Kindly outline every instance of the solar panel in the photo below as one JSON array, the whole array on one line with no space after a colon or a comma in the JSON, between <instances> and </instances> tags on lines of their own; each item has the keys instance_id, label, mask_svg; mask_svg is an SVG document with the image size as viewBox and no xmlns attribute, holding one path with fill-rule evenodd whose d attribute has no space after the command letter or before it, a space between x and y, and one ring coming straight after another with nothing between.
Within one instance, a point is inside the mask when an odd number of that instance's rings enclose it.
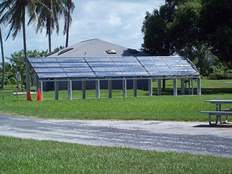
<instances>
[{"instance_id":1,"label":"solar panel","mask_svg":"<svg viewBox=\"0 0 232 174\"><path fill-rule=\"evenodd\" d=\"M60 58L60 56L57 60L58 62L63 63L85 63L85 62L84 58Z\"/></svg>"},{"instance_id":2,"label":"solar panel","mask_svg":"<svg viewBox=\"0 0 232 174\"><path fill-rule=\"evenodd\" d=\"M72 72L74 73L79 72L81 73L84 72L82 73L87 72L91 72L93 71L89 68L64 68L63 71L67 73L72 73Z\"/></svg>"},{"instance_id":3,"label":"solar panel","mask_svg":"<svg viewBox=\"0 0 232 174\"><path fill-rule=\"evenodd\" d=\"M33 67L37 68L35 67L40 68L60 68L60 64L58 63L52 63L54 62L50 63L46 63L45 62L41 63L33 63Z\"/></svg>"},{"instance_id":4,"label":"solar panel","mask_svg":"<svg viewBox=\"0 0 232 174\"><path fill-rule=\"evenodd\" d=\"M54 58L30 58L28 59L37 74L39 78L94 78L117 77L137 77L135 76L143 77L166 76L178 76L199 75L196 69L191 65L187 59L183 57L173 56L159 56L155 57L149 56L144 57L91 57L81 58L83 57L65 58L60 57Z\"/></svg>"},{"instance_id":5,"label":"solar panel","mask_svg":"<svg viewBox=\"0 0 232 174\"><path fill-rule=\"evenodd\" d=\"M64 70L59 68L50 68L52 67L48 68L36 68L38 67L34 68L34 70L38 73L55 73L53 72L57 73L61 73L59 72L64 73Z\"/></svg>"},{"instance_id":6,"label":"solar panel","mask_svg":"<svg viewBox=\"0 0 232 174\"><path fill-rule=\"evenodd\" d=\"M114 66L116 65L111 62L102 62L100 63L90 63L88 64L92 67L109 67Z\"/></svg>"},{"instance_id":7,"label":"solar panel","mask_svg":"<svg viewBox=\"0 0 232 174\"><path fill-rule=\"evenodd\" d=\"M52 72L48 73L37 73L38 77L43 79L46 78L66 78L67 77L66 73L59 73L55 72Z\"/></svg>"},{"instance_id":8,"label":"solar panel","mask_svg":"<svg viewBox=\"0 0 232 174\"><path fill-rule=\"evenodd\" d=\"M41 58L42 62L45 63L56 63L57 61L57 59L55 58Z\"/></svg>"},{"instance_id":9,"label":"solar panel","mask_svg":"<svg viewBox=\"0 0 232 174\"><path fill-rule=\"evenodd\" d=\"M102 78L103 77L121 77L124 75L120 72L106 72L108 73L104 72L96 72L96 74L97 76Z\"/></svg>"},{"instance_id":10,"label":"solar panel","mask_svg":"<svg viewBox=\"0 0 232 174\"><path fill-rule=\"evenodd\" d=\"M93 78L97 76L92 72L75 72L77 73L71 72L73 73L66 73L67 77L72 78L84 78L82 77L89 78Z\"/></svg>"},{"instance_id":11,"label":"solar panel","mask_svg":"<svg viewBox=\"0 0 232 174\"><path fill-rule=\"evenodd\" d=\"M111 60L114 62L137 62L135 58L136 57L131 57L128 56L124 57L111 57Z\"/></svg>"},{"instance_id":12,"label":"solar panel","mask_svg":"<svg viewBox=\"0 0 232 174\"><path fill-rule=\"evenodd\" d=\"M119 72L119 69L116 67L92 67L92 70L95 72L101 71L102 72L108 72L106 71L111 72Z\"/></svg>"},{"instance_id":13,"label":"solar panel","mask_svg":"<svg viewBox=\"0 0 232 174\"><path fill-rule=\"evenodd\" d=\"M60 63L60 66L63 68L70 68L68 67L72 68L70 67L75 68L89 68L88 64L84 63Z\"/></svg>"},{"instance_id":14,"label":"solar panel","mask_svg":"<svg viewBox=\"0 0 232 174\"><path fill-rule=\"evenodd\" d=\"M137 57L137 58L148 72L153 76L161 76L163 75L168 76L195 75L199 75L199 74L189 63L186 58L177 56L160 56L156 57Z\"/></svg>"},{"instance_id":15,"label":"solar panel","mask_svg":"<svg viewBox=\"0 0 232 174\"><path fill-rule=\"evenodd\" d=\"M128 77L137 77L138 76L139 77L144 76L148 76L150 75L146 72L122 72L123 76Z\"/></svg>"},{"instance_id":16,"label":"solar panel","mask_svg":"<svg viewBox=\"0 0 232 174\"><path fill-rule=\"evenodd\" d=\"M122 72L146 72L146 71L142 66L138 67L135 67L131 66L130 68L126 67L119 67L118 69Z\"/></svg>"},{"instance_id":17,"label":"solar panel","mask_svg":"<svg viewBox=\"0 0 232 174\"><path fill-rule=\"evenodd\" d=\"M97 58L93 57L89 57L84 59L88 62L108 62L106 61L111 62L111 58L109 57L95 57Z\"/></svg>"}]
</instances>

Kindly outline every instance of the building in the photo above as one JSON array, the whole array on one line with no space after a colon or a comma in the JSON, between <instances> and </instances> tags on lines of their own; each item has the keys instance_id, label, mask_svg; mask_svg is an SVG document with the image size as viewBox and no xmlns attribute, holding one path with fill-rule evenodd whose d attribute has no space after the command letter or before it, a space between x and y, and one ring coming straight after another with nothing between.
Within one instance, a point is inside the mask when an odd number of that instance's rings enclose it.
<instances>
[{"instance_id":1,"label":"building","mask_svg":"<svg viewBox=\"0 0 232 174\"><path fill-rule=\"evenodd\" d=\"M133 56L150 56L147 54L134 49L128 48L111 43L98 39L90 39L92 40L88 40L80 42L67 48L65 48L59 51L51 53L48 55L47 56L48 58L55 57L102 57L114 57Z\"/></svg>"},{"instance_id":2,"label":"building","mask_svg":"<svg viewBox=\"0 0 232 174\"><path fill-rule=\"evenodd\" d=\"M112 89L122 89L124 98L127 94L127 89L133 89L134 93L134 96L137 96L137 89L145 89L149 91L149 96L153 95L152 83L155 79L158 84L157 95L161 95L161 80L173 80L173 95L178 95L177 84L179 79L181 83L181 95L185 95L186 88L185 81L188 81L189 94L194 95L193 84L193 80L196 79L197 83L197 95L201 95L201 91L200 74L192 62L188 58L177 56L150 56L142 52L136 50L123 47L96 39L84 41L49 55L43 58L28 58L29 62L36 74L38 81L38 86L42 90L55 90L55 99L59 99L59 89L68 89L68 99L72 100L72 89L82 89L82 98L86 99L86 89L96 89L96 97L100 98L100 89L108 89L110 99L112 96Z\"/></svg>"}]
</instances>

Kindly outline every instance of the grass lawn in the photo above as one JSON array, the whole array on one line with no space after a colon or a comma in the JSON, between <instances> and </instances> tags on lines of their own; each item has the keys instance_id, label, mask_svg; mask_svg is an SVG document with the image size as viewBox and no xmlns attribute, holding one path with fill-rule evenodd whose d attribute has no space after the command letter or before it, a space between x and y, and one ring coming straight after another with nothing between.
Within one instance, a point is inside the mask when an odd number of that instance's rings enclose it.
<instances>
[{"instance_id":1,"label":"grass lawn","mask_svg":"<svg viewBox=\"0 0 232 174\"><path fill-rule=\"evenodd\" d=\"M20 139L8 137L0 137L0 173L8 174L22 174L41 173L45 174L58 173L94 173L98 174L109 173L132 173L130 174L143 173L173 173L184 174L188 173L205 174L211 173L226 174L232 173L232 158L225 158L208 156L194 155L183 153L174 153L147 151L125 148L97 147L72 144L48 141L43 141Z\"/></svg>"},{"instance_id":2,"label":"grass lawn","mask_svg":"<svg viewBox=\"0 0 232 174\"><path fill-rule=\"evenodd\" d=\"M7 174L56 173L130 173L134 174L139 173L185 173L206 173L220 173L227 174L232 173L232 158L226 158L209 156L195 155L184 153L175 153L148 151L127 148L105 147L98 147L48 141L31 140L0 136L0 173ZM11 94L15 91L15 87L9 86L5 89L0 91L0 112L14 114L39 117L44 118L69 119L112 119L131 120L135 119L142 120L167 120L190 121L207 121L207 116L198 112L204 110L215 110L214 105L204 102L204 100L213 99L232 99L232 85L229 80L217 81L202 80L202 96L172 96L172 81L167 81L166 89L162 92L163 96L156 96L157 84L153 84L154 97L148 97L148 91L138 90L138 97L132 97L133 91L129 89L127 98L122 98L122 91L118 90L112 91L115 98L107 99L107 90L101 90L101 96L104 98L96 99L94 90L87 90L87 97L90 99L67 101L67 91L60 91L60 101L54 101L54 92L44 92L44 101L40 102L36 102L36 95L32 95L33 101L26 101L26 95L21 95L17 97ZM73 91L73 98L81 98L81 91ZM229 108L232 106L222 105Z\"/></svg>"},{"instance_id":3,"label":"grass lawn","mask_svg":"<svg viewBox=\"0 0 232 174\"><path fill-rule=\"evenodd\" d=\"M87 90L87 96L90 99L82 100L73 100L71 101L67 100L67 91L60 91L60 96L61 100L55 101L54 98L54 92L44 92L44 101L40 102L36 102L36 95L32 95L33 101L26 101L26 96L21 94L18 98L12 95L14 89L9 87L5 90L0 90L0 112L30 116L35 116L43 118L70 119L108 119L133 120L137 119L146 120L165 120L188 121L207 121L207 115L198 113L202 110L214 110L216 106L204 102L204 100L215 99L232 99L232 85L229 80L220 80L214 81L206 80L202 80L202 96L172 96L172 81L167 81L167 89L162 92L166 95L160 96L155 96L156 87L156 83L154 83L154 96L150 97L148 96L148 91L138 90L138 97L132 97L133 90L128 90L128 98L122 98L122 90L114 90L113 95L115 98L111 99L107 98L107 90L101 90L101 95L103 98L98 99L94 98L95 94L95 90ZM73 96L79 98L81 97L81 91L73 91ZM230 105L222 105L226 108L230 108Z\"/></svg>"}]
</instances>

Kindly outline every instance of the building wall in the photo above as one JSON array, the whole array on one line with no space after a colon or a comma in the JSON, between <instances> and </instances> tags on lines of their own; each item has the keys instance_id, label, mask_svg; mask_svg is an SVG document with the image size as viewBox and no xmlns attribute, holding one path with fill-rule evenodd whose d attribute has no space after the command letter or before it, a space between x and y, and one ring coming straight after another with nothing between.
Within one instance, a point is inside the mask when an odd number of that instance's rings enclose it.
<instances>
[{"instance_id":1,"label":"building wall","mask_svg":"<svg viewBox=\"0 0 232 174\"><path fill-rule=\"evenodd\" d=\"M137 89L148 90L148 80L138 80L137 83ZM45 82L44 81L43 86L44 91L53 91L54 89L54 82ZM113 80L112 83L112 88L115 89L122 89L122 80ZM82 88L82 82L78 81L73 81L72 84L72 89L75 90L81 90ZM86 90L95 89L95 81L87 81L86 84ZM101 81L100 82L100 88L103 89L108 89L108 82L107 80L103 80ZM67 90L67 82L59 82L59 90ZM133 80L127 80L127 89L133 89Z\"/></svg>"}]
</instances>

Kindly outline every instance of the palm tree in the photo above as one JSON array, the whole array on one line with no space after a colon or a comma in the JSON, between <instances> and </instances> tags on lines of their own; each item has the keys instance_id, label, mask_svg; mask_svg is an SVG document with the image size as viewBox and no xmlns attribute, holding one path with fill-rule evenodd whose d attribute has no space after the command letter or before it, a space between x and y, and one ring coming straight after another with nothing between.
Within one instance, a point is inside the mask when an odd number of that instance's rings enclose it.
<instances>
[{"instance_id":1,"label":"palm tree","mask_svg":"<svg viewBox=\"0 0 232 174\"><path fill-rule=\"evenodd\" d=\"M26 67L26 90L30 89L30 85L29 68L27 57L27 53L26 34L26 23L25 19L26 15L26 11L30 16L32 20L36 19L35 7L35 3L34 0L2 0L0 4L0 14L1 16L0 23L4 22L9 24L10 25L10 29L7 38L10 36L11 32L14 40L18 33L22 28L23 30L23 38L24 56L24 60Z\"/></svg>"},{"instance_id":2,"label":"palm tree","mask_svg":"<svg viewBox=\"0 0 232 174\"><path fill-rule=\"evenodd\" d=\"M38 19L37 32L40 30L42 33L43 28L46 28L46 34L48 37L49 49L49 53L51 53L51 36L54 29L55 29L57 34L59 31L59 17L62 13L63 11L63 7L61 1L62 0L41 0L36 2L36 12L38 16ZM29 23L31 20L30 18L30 20Z\"/></svg>"},{"instance_id":3,"label":"palm tree","mask_svg":"<svg viewBox=\"0 0 232 174\"><path fill-rule=\"evenodd\" d=\"M3 41L1 29L1 25L0 28L0 38L1 46L2 60L2 77L1 88L4 89L5 77L5 63L4 50Z\"/></svg>"},{"instance_id":4,"label":"palm tree","mask_svg":"<svg viewBox=\"0 0 232 174\"><path fill-rule=\"evenodd\" d=\"M63 33L66 34L66 42L65 47L68 47L69 37L69 31L70 25L72 21L71 12L72 14L75 7L75 4L71 1L73 0L64 0L64 8L65 6L64 15L65 20L64 23L64 29Z\"/></svg>"}]
</instances>

